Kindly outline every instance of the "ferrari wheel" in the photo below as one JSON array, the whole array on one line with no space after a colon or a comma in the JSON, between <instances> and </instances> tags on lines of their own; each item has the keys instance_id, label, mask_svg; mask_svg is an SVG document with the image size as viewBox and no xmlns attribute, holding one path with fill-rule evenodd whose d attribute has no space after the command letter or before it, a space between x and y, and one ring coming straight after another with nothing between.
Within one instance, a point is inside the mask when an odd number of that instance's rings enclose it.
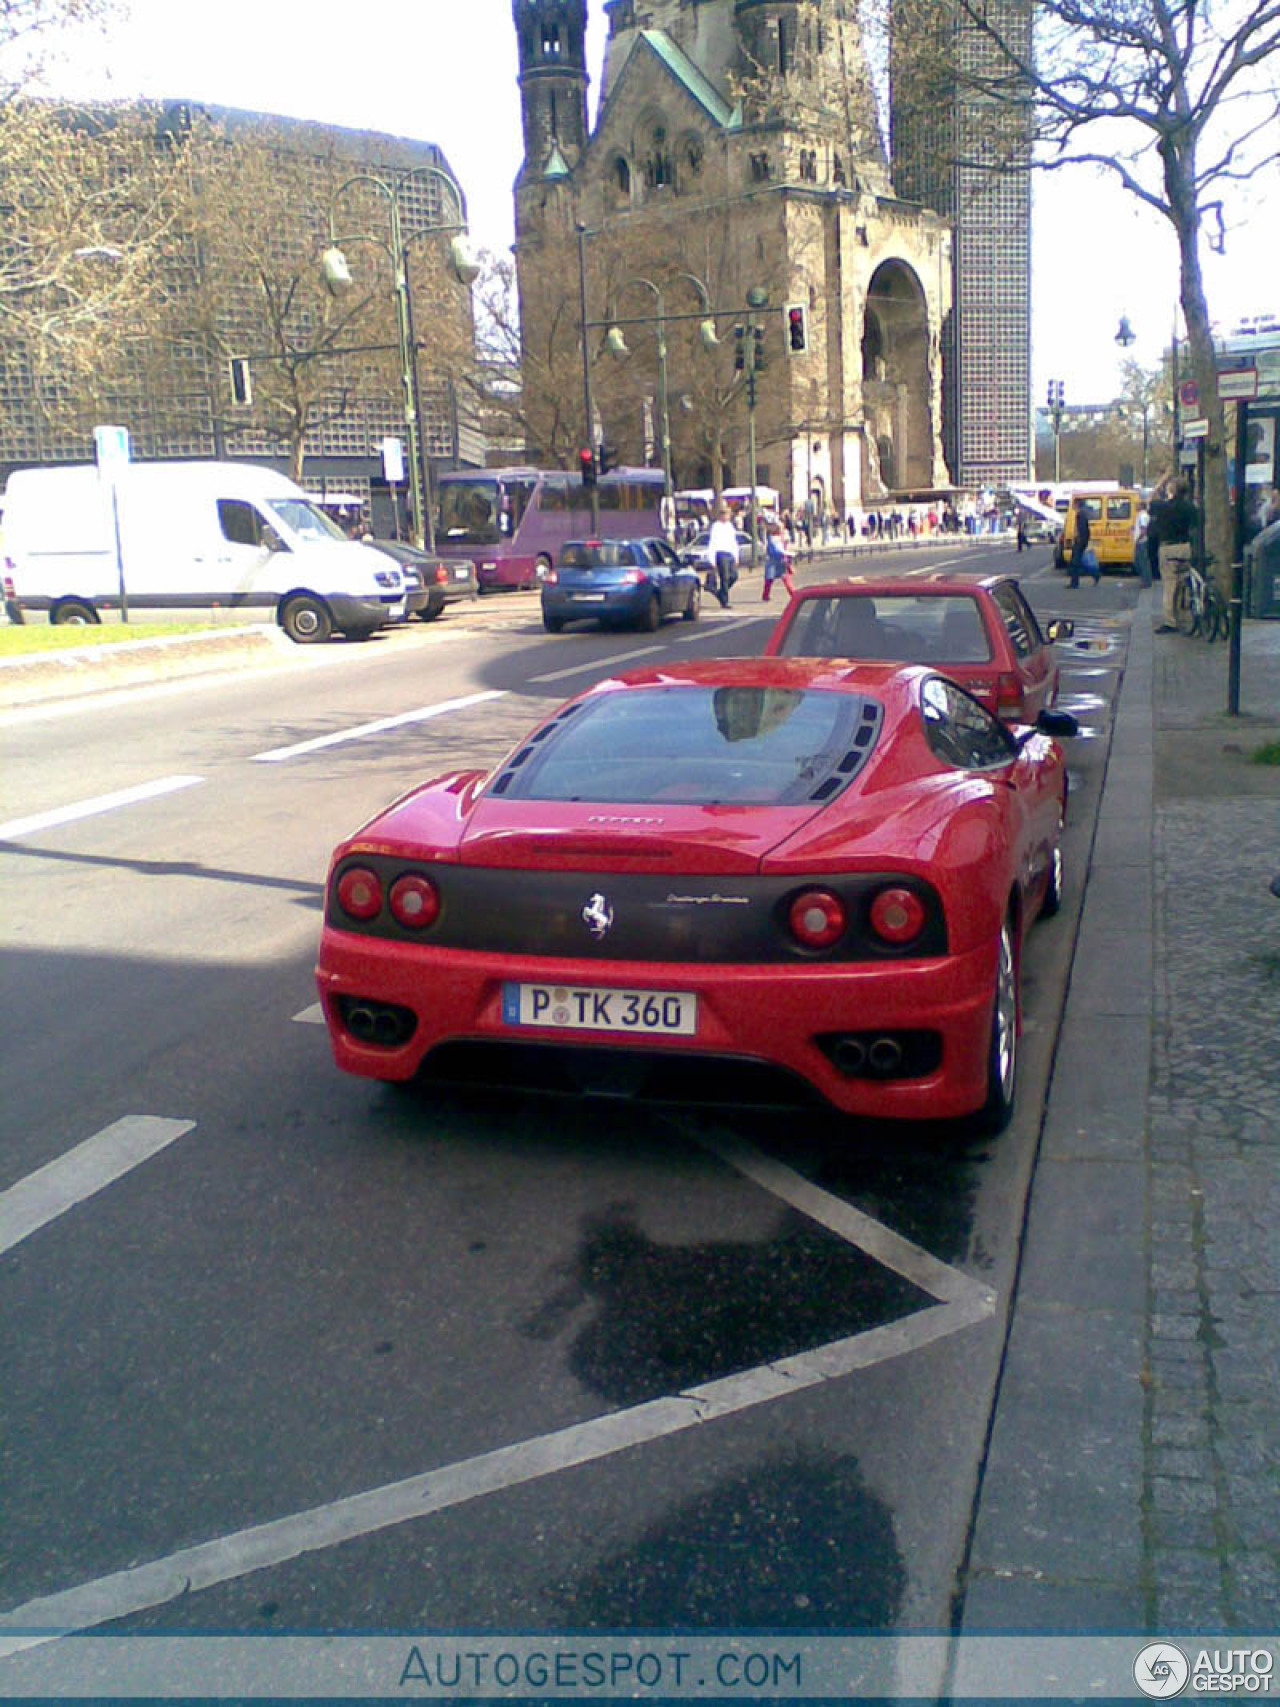
<instances>
[{"instance_id":1,"label":"ferrari wheel","mask_svg":"<svg viewBox=\"0 0 1280 1707\"><path fill-rule=\"evenodd\" d=\"M1060 841L1054 848L1051 856L1049 878L1044 897L1041 906L1041 917L1052 917L1060 911L1063 899L1063 880L1064 864Z\"/></svg>"},{"instance_id":2,"label":"ferrari wheel","mask_svg":"<svg viewBox=\"0 0 1280 1707\"><path fill-rule=\"evenodd\" d=\"M987 1098L980 1115L984 1130L993 1134L1003 1130L1012 1115L1016 1088L1018 1003L1018 975L1014 927L1011 919L1006 917L1000 934L987 1074Z\"/></svg>"}]
</instances>

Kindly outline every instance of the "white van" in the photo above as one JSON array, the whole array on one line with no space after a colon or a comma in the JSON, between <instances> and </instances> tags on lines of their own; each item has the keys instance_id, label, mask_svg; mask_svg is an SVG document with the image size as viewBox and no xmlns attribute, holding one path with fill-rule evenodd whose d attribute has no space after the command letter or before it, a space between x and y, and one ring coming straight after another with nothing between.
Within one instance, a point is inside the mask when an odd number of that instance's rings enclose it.
<instances>
[{"instance_id":1,"label":"white van","mask_svg":"<svg viewBox=\"0 0 1280 1707\"><path fill-rule=\"evenodd\" d=\"M23 470L11 474L4 495L5 596L26 609L47 610L53 623L97 623L101 611L120 607L121 569L129 608L270 608L287 634L298 643L321 642L337 631L357 639L404 615L404 588L397 564L346 538L298 486L279 473L256 465L219 462L128 463L116 472L114 506L111 482L92 465Z\"/></svg>"}]
</instances>

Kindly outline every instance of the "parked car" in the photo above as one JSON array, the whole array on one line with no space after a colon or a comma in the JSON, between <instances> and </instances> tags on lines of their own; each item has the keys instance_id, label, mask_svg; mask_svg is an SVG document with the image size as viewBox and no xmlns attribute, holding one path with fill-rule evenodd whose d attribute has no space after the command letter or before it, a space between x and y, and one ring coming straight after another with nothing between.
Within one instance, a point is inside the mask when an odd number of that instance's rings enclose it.
<instances>
[{"instance_id":1,"label":"parked car","mask_svg":"<svg viewBox=\"0 0 1280 1707\"><path fill-rule=\"evenodd\" d=\"M409 603L408 613L424 621L434 621L441 613L445 604L479 596L475 567L470 560L462 558L442 558L405 542L368 538L363 542L399 562L403 574L415 576L421 593Z\"/></svg>"},{"instance_id":2,"label":"parked car","mask_svg":"<svg viewBox=\"0 0 1280 1707\"><path fill-rule=\"evenodd\" d=\"M1054 565L1060 569L1068 566L1077 527L1077 516L1083 511L1089 519L1089 545L1096 551L1101 569L1114 566L1136 573L1135 560L1139 513L1143 506L1142 495L1135 489L1122 489L1111 492L1097 493L1073 493L1061 532L1055 541Z\"/></svg>"},{"instance_id":3,"label":"parked car","mask_svg":"<svg viewBox=\"0 0 1280 1707\"><path fill-rule=\"evenodd\" d=\"M908 578L822 584L801 589L783 612L765 645L766 656L880 659L932 665L960 683L994 713L1009 722L1033 722L1040 711L1056 704L1060 676L1052 645L1071 636L1074 625L1068 618L1050 622L1044 633L1014 577L966 578L958 575L926 581Z\"/></svg>"},{"instance_id":4,"label":"parked car","mask_svg":"<svg viewBox=\"0 0 1280 1707\"><path fill-rule=\"evenodd\" d=\"M701 587L697 571L683 566L665 538L650 537L635 539L570 541L561 548L557 565L546 573L541 585L542 624L550 632L560 632L566 623L593 618L603 625L634 625L654 631L666 617L677 615L694 622L700 614Z\"/></svg>"},{"instance_id":5,"label":"parked car","mask_svg":"<svg viewBox=\"0 0 1280 1707\"><path fill-rule=\"evenodd\" d=\"M680 548L679 557L681 563L702 568L709 567L712 561L709 550L710 529L706 528L700 532ZM738 528L736 535L740 563L749 559L751 547L751 536ZM758 549L762 557L764 548L762 544Z\"/></svg>"},{"instance_id":6,"label":"parked car","mask_svg":"<svg viewBox=\"0 0 1280 1707\"><path fill-rule=\"evenodd\" d=\"M317 980L337 1066L375 1079L461 1081L760 1103L822 1098L851 1115L915 1119L982 1114L994 1129L1009 1117L1016 1083L1022 939L1034 920L1060 905L1066 762L1054 736L1076 732L1070 715L1043 710L1035 727L1012 732L955 682L927 667L773 658L668 663L608 678L551 714L494 771L456 770L408 792L336 848L328 876Z\"/></svg>"}]
</instances>

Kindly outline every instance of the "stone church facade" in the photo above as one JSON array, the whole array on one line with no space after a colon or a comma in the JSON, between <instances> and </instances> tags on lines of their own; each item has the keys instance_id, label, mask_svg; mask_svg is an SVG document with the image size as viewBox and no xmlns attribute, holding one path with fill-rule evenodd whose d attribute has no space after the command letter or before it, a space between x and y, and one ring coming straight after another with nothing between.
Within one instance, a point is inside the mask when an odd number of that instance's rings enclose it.
<instances>
[{"instance_id":1,"label":"stone church facade","mask_svg":"<svg viewBox=\"0 0 1280 1707\"><path fill-rule=\"evenodd\" d=\"M594 442L605 441L622 463L660 462L666 426L675 487L746 485L753 425L757 481L778 488L783 503L839 513L949 485L941 437L941 333L951 302L949 229L933 211L895 197L877 121L855 0L608 0L608 41L596 123L589 125L585 46L586 0L514 0L526 155L516 183L516 252L531 449L540 459L567 462L586 439L579 296L584 283ZM618 362L616 325L631 356Z\"/></svg>"}]
</instances>

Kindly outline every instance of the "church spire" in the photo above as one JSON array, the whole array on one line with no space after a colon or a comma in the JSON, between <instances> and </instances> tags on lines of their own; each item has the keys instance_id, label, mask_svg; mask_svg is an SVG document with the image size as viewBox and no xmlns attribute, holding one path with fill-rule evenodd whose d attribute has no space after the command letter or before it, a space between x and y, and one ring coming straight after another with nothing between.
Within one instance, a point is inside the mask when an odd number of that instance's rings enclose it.
<instances>
[{"instance_id":1,"label":"church spire","mask_svg":"<svg viewBox=\"0 0 1280 1707\"><path fill-rule=\"evenodd\" d=\"M511 0L517 38L525 155L522 177L540 174L554 148L571 167L578 159L587 141L587 93L586 44L587 0Z\"/></svg>"}]
</instances>

